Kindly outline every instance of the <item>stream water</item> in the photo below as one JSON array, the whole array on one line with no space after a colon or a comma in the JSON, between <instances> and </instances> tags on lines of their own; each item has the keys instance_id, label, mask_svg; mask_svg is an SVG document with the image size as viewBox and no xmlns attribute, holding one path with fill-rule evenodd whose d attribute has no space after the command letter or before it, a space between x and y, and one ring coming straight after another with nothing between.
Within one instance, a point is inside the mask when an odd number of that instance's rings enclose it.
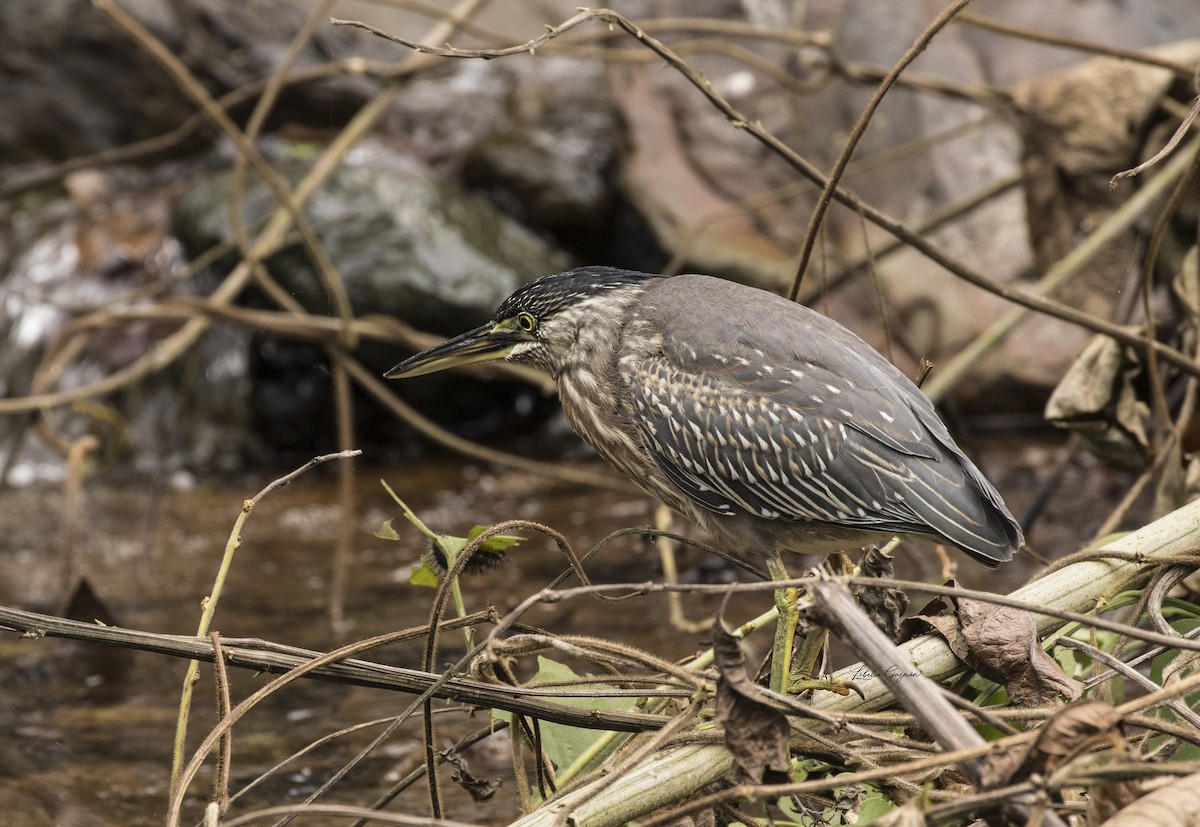
<instances>
[{"instance_id":1,"label":"stream water","mask_svg":"<svg viewBox=\"0 0 1200 827\"><path fill-rule=\"evenodd\" d=\"M165 815L172 734L186 662L165 656L53 639L26 639L0 634L0 825L160 825ZM357 465L355 535L346 588L346 641L425 623L432 591L407 582L426 544L406 523L379 483L384 477L432 529L463 535L473 526L521 516L551 525L583 552L614 529L650 524L652 512L642 497L565 486L553 480L437 458L383 470ZM118 625L161 633L192 634L241 503L269 480L180 488L154 483L93 481L86 486L77 566ZM318 650L338 645L327 617L332 556L338 529L336 480L327 470L319 470L268 496L250 516L213 624L225 637L255 637ZM298 749L342 727L399 713L411 699L396 693L301 680L256 708L234 731L233 790ZM62 496L58 490L9 490L0 501L0 605L55 613L63 597ZM535 608L524 620L559 633L596 634L676 659L704 647L706 634L673 631L663 596L646 596L631 604L610 604L587 598ZM1129 485L1126 477L1085 462L1069 469L1030 540L1051 558L1075 550ZM509 608L550 581L566 566L552 541L533 536L503 566L465 581L468 609ZM1015 449L1000 443L968 446L1020 516L1050 473L1058 444L1038 441ZM302 758L237 805L239 809L300 801L379 731L374 728L338 738ZM401 730L327 797L327 801L366 804L420 762L420 737L414 725ZM473 747L468 756L474 776L501 778L505 785L488 804L475 804L465 792L447 783L447 818L478 823L502 823L516 814L515 793L503 737ZM587 566L596 582L636 582L661 576L655 550L642 539L630 536L614 544ZM961 583L1007 592L1039 567L1025 558L993 575L956 555ZM188 744L192 750L214 722L212 667L202 668ZM900 575L937 581L941 566L928 545L909 545L898 566ZM369 657L404 666L419 666L419 648L408 644L375 651ZM440 736L446 745L487 721L459 714L445 719ZM268 677L235 669L231 675L234 702L260 687ZM760 593L730 609L733 621L743 620L770 606L770 596ZM689 597L684 608L693 619L711 617L718 599ZM398 811L421 813L424 806L420 784L393 805ZM209 781L196 784L186 823L197 822ZM401 534L400 543L378 539L373 533L390 517ZM681 560L686 575L695 576L706 555L688 550ZM444 662L461 654L461 637L447 635Z\"/></svg>"}]
</instances>

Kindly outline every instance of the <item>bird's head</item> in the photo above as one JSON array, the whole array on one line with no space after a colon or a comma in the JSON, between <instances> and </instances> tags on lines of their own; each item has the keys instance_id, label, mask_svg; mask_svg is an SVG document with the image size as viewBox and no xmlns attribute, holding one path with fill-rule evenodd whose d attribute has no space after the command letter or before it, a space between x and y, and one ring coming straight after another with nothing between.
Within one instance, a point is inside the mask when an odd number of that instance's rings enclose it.
<instances>
[{"instance_id":1,"label":"bird's head","mask_svg":"<svg viewBox=\"0 0 1200 827\"><path fill-rule=\"evenodd\" d=\"M559 373L586 336L582 335L587 329L606 330L611 327L619 328L629 294L640 292L644 282L659 276L606 267L586 267L544 277L523 286L503 301L490 321L401 362L386 373L385 378L408 378L473 363L503 359L540 368L554 375Z\"/></svg>"}]
</instances>

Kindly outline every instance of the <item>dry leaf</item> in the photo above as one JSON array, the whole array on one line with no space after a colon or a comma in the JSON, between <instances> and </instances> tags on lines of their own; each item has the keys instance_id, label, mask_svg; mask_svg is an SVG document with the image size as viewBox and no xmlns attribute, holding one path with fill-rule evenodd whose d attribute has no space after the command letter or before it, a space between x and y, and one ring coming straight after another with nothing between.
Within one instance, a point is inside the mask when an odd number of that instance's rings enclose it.
<instances>
[{"instance_id":1,"label":"dry leaf","mask_svg":"<svg viewBox=\"0 0 1200 827\"><path fill-rule=\"evenodd\" d=\"M1046 419L1056 426L1071 430L1082 440L1089 451L1104 460L1128 468L1144 468L1149 461L1149 440L1147 428L1150 417L1149 406L1138 398L1132 382L1141 370L1136 355L1124 345L1106 336L1097 336L1075 360L1048 400L1045 410Z\"/></svg>"},{"instance_id":2,"label":"dry leaf","mask_svg":"<svg viewBox=\"0 0 1200 827\"><path fill-rule=\"evenodd\" d=\"M1097 825L1111 818L1143 795L1143 784L1137 780L1123 780L1104 784L1089 788L1087 792L1087 825Z\"/></svg>"},{"instance_id":3,"label":"dry leaf","mask_svg":"<svg viewBox=\"0 0 1200 827\"><path fill-rule=\"evenodd\" d=\"M466 760L456 753L449 753L445 756L447 762L453 765L451 779L467 791L476 804L490 800L501 787L502 783L498 778L480 779L475 777L470 773Z\"/></svg>"},{"instance_id":4,"label":"dry leaf","mask_svg":"<svg viewBox=\"0 0 1200 827\"><path fill-rule=\"evenodd\" d=\"M856 600L871 619L892 641L896 641L900 632L901 624L909 603L908 595L904 591L881 585L875 586L855 586L852 590ZM884 554L876 547L872 546L860 562L860 571L864 577L894 578L895 574L894 559Z\"/></svg>"},{"instance_id":5,"label":"dry leaf","mask_svg":"<svg viewBox=\"0 0 1200 827\"><path fill-rule=\"evenodd\" d=\"M1046 770L1053 770L1059 761L1079 751L1084 744L1099 736L1111 732L1120 721L1120 714L1109 704L1098 701L1086 701L1066 708L1056 713L1044 726L1030 749L1046 757L1045 766L1033 771L1044 774Z\"/></svg>"},{"instance_id":6,"label":"dry leaf","mask_svg":"<svg viewBox=\"0 0 1200 827\"><path fill-rule=\"evenodd\" d=\"M716 701L716 723L723 727L726 746L734 757L736 765L753 783L761 783L770 774L783 774L785 781L789 763L788 735L789 727L785 715L762 700L762 690L750 678L746 671L745 660L738 638L727 631L718 613L713 628L714 662L719 672Z\"/></svg>"},{"instance_id":7,"label":"dry leaf","mask_svg":"<svg viewBox=\"0 0 1200 827\"><path fill-rule=\"evenodd\" d=\"M1062 696L1070 700L1078 698L1082 690L1081 685L1067 675L1041 647L1032 616L1026 611L968 599L956 599L956 616L946 615L922 616L913 618L907 629L923 624L943 637L953 652L970 667L985 677L1003 685L1014 704L1022 706L1037 706L1057 700Z\"/></svg>"},{"instance_id":8,"label":"dry leaf","mask_svg":"<svg viewBox=\"0 0 1200 827\"><path fill-rule=\"evenodd\" d=\"M1098 701L1085 701L1062 709L1049 719L1040 731L1036 739L1016 762L1009 755L990 761L989 786L996 786L1002 783L1020 783L1035 774L1044 776L1054 771L1067 760L1089 746L1097 737L1110 737L1121 717L1111 705Z\"/></svg>"},{"instance_id":9,"label":"dry leaf","mask_svg":"<svg viewBox=\"0 0 1200 827\"><path fill-rule=\"evenodd\" d=\"M1160 788L1134 802L1103 823L1101 827L1200 827L1200 773L1187 776Z\"/></svg>"}]
</instances>

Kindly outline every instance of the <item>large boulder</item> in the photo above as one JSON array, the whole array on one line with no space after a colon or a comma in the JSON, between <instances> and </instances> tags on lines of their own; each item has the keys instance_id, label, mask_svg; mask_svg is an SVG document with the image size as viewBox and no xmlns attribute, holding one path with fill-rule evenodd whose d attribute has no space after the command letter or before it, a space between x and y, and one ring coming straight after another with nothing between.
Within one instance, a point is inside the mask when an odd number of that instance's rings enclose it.
<instances>
[{"instance_id":1,"label":"large boulder","mask_svg":"<svg viewBox=\"0 0 1200 827\"><path fill-rule=\"evenodd\" d=\"M4 0L0 5L0 91L5 113L0 120L0 157L5 163L62 160L156 136L174 129L197 112L197 106L160 64L88 0ZM279 66L307 15L298 5L280 0L121 0L120 7L164 44L215 97L259 83ZM347 120L369 95L375 83L356 75L344 74L284 88L271 122L302 123L327 129ZM359 43L346 31L323 26L302 50L295 64L300 68L325 63L349 52L347 45L354 41L357 54L379 46ZM249 111L245 103L237 111Z\"/></svg>"}]
</instances>

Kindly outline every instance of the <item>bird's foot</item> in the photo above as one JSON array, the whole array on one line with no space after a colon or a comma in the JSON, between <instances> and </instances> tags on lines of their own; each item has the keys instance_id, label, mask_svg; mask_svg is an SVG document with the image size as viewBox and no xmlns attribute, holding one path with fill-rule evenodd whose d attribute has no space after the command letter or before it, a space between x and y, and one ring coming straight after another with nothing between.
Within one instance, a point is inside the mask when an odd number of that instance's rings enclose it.
<instances>
[{"instance_id":1,"label":"bird's foot","mask_svg":"<svg viewBox=\"0 0 1200 827\"><path fill-rule=\"evenodd\" d=\"M798 678L789 681L788 694L795 695L810 691L829 691L846 697L852 692L863 694L860 688L852 682L828 677L815 678L811 677Z\"/></svg>"}]
</instances>

